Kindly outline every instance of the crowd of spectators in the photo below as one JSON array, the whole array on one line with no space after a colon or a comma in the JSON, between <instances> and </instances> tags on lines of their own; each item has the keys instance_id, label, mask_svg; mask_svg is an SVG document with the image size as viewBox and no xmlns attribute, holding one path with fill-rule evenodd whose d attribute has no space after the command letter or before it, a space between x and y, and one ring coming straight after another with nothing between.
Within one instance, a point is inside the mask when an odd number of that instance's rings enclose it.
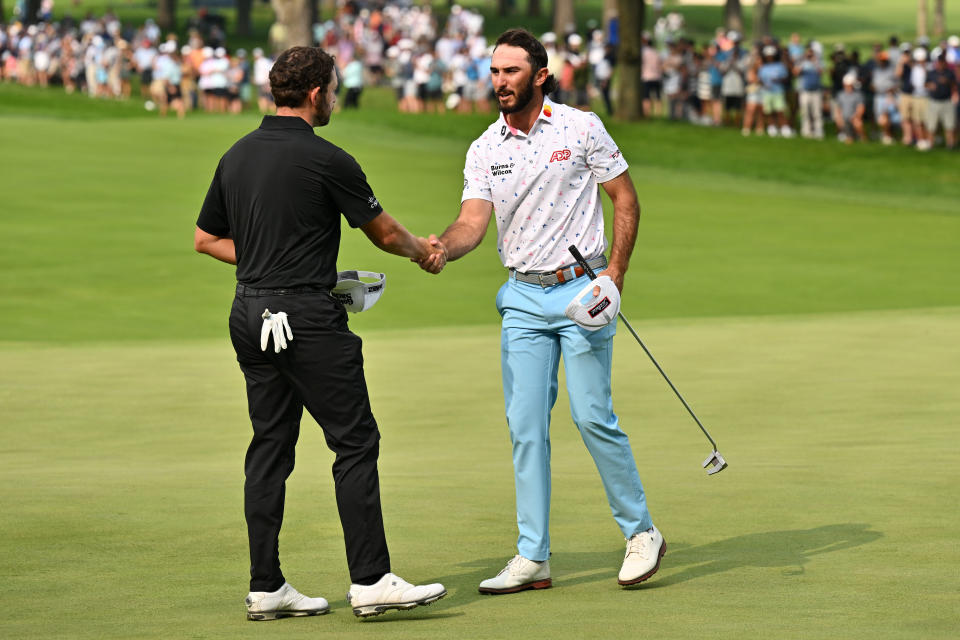
<instances>
[{"instance_id":1,"label":"crowd of spectators","mask_svg":"<svg viewBox=\"0 0 960 640\"><path fill-rule=\"evenodd\" d=\"M344 100L344 108L358 107L364 86L388 84L395 91L398 108L405 112L443 112L448 109L488 111L492 106L488 73L491 51L483 31L484 19L480 14L454 4L442 28L430 5L417 6L402 2L378 3L371 8L361 8L348 1L338 16L314 27L314 41L335 55L342 74L342 84L348 92Z\"/></svg>"},{"instance_id":2,"label":"crowd of spectators","mask_svg":"<svg viewBox=\"0 0 960 640\"><path fill-rule=\"evenodd\" d=\"M829 52L815 39L805 41L795 32L784 43L770 36L748 46L737 32L717 29L714 38L699 47L683 35L683 18L671 13L657 22L653 35L645 32L642 62L646 113L656 116L658 103L665 101L667 117L709 126L739 125L743 135L794 136L798 129L802 137L824 139L826 132L825 122L834 124L837 139L848 144L876 139L887 146L900 142L925 152L933 147L940 132L946 148L956 148L955 130L960 108L960 38L952 36L932 45L928 38L918 38L915 44L901 41L895 36L871 46L864 60L859 50L836 43Z\"/></svg>"},{"instance_id":3,"label":"crowd of spectators","mask_svg":"<svg viewBox=\"0 0 960 640\"><path fill-rule=\"evenodd\" d=\"M219 112L239 112L254 99L254 80L266 81L270 63L261 50L256 48L250 58L242 48L227 54L222 20L201 11L191 19L186 42L180 43L175 33L164 36L155 22L149 19L137 27L124 23L110 11L99 17L89 13L80 21L68 16L57 22L43 21L24 27L19 21L0 28L0 76L5 81L30 86L60 85L67 93L82 92L93 98L112 99L129 99L136 88L147 110L157 109L163 116L171 109L181 118L191 109ZM265 112L272 105L261 99L261 107Z\"/></svg>"},{"instance_id":4,"label":"crowd of spectators","mask_svg":"<svg viewBox=\"0 0 960 640\"><path fill-rule=\"evenodd\" d=\"M960 66L960 38L953 36L937 43L919 37L914 45L891 37L888 42L874 44L866 55L836 43L829 52L815 39L805 41L795 32L786 42L770 37L748 44L737 32L718 29L711 40L699 45L685 35L682 14L659 15L651 32L644 32L641 62L644 115L710 126L738 126L744 135L824 138L831 129L842 142L877 140L887 145L899 142L925 152L941 139L947 148L955 148ZM67 92L82 91L97 98L128 98L135 83L146 107L174 111L181 117L191 109L236 113L255 104L263 113L272 109L268 77L272 60L261 49L228 51L223 20L202 10L190 20L186 43L173 34L164 35L151 19L134 29L111 14L52 22L53 0L43 0L46 20L24 28L19 22L0 28L1 78L29 85L61 84ZM418 6L409 0L342 3L336 17L314 25L313 40L336 56L341 82L341 107L359 109L365 86L390 86L395 92L398 109L405 112L490 111L494 104L488 72L492 48L484 35L484 16L455 4L442 24L428 2ZM604 29L591 20L583 33L542 33L550 70L560 83L552 99L588 110L594 103L613 113L612 80L617 59L618 29L615 19Z\"/></svg>"}]
</instances>

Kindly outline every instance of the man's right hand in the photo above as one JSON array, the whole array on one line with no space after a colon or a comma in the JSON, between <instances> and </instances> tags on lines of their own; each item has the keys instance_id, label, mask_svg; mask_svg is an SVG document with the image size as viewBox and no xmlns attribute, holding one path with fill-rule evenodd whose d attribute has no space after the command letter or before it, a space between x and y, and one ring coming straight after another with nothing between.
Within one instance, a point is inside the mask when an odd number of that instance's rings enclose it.
<instances>
[{"instance_id":1,"label":"man's right hand","mask_svg":"<svg viewBox=\"0 0 960 640\"><path fill-rule=\"evenodd\" d=\"M473 198L463 201L460 212L455 222L446 229L440 238L432 234L426 240L420 239L427 243L427 255L414 260L425 270L431 273L439 273L448 261L458 259L478 246L483 239L493 211L492 203L486 200Z\"/></svg>"},{"instance_id":2,"label":"man's right hand","mask_svg":"<svg viewBox=\"0 0 960 640\"><path fill-rule=\"evenodd\" d=\"M447 260L447 252L445 247L439 240L436 235L431 234L428 239L421 239L425 244L427 256L426 257L416 261L423 270L433 274L438 274L445 267Z\"/></svg>"}]
</instances>

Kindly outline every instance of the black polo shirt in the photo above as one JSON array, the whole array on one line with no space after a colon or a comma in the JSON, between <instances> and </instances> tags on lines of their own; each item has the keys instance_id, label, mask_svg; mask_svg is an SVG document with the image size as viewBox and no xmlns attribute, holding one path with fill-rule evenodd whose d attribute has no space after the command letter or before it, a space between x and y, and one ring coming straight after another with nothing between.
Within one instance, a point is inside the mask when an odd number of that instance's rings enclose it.
<instances>
[{"instance_id":1,"label":"black polo shirt","mask_svg":"<svg viewBox=\"0 0 960 640\"><path fill-rule=\"evenodd\" d=\"M233 238L236 249L238 283L257 288L333 287L336 281L336 265L340 239L340 213L346 218L351 227L358 227L370 221L382 212L361 168L352 156L315 134L303 118L284 116L265 116L260 127L236 142L220 161L200 212L196 226L211 235Z\"/></svg>"},{"instance_id":2,"label":"black polo shirt","mask_svg":"<svg viewBox=\"0 0 960 640\"><path fill-rule=\"evenodd\" d=\"M953 92L954 86L957 82L956 76L952 70L946 67L942 69L938 69L935 67L927 72L926 83L934 85L929 94L930 99L940 101L950 100Z\"/></svg>"}]
</instances>

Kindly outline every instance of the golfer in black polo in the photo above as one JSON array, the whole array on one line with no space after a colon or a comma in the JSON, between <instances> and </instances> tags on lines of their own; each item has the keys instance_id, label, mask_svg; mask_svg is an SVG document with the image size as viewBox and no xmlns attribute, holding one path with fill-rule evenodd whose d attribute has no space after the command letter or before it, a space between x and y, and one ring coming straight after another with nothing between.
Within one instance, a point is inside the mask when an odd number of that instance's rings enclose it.
<instances>
[{"instance_id":1,"label":"golfer in black polo","mask_svg":"<svg viewBox=\"0 0 960 640\"><path fill-rule=\"evenodd\" d=\"M348 598L356 616L364 616L431 603L447 594L442 584L414 586L392 574L382 520L377 464L380 434L370 408L363 369L360 339L348 329L346 309L328 293L336 283L341 213L352 228L360 227L379 249L424 263L435 250L425 239L415 237L381 208L357 162L341 149L313 133L313 128L328 124L336 98L337 81L332 57L320 48L294 47L280 54L270 73L271 91L277 104L277 116L265 116L260 127L238 141L221 159L200 212L195 233L195 250L236 266L237 290L230 316L230 334L246 384L253 436L245 458L245 509L251 557L250 592L246 599L249 620L323 614L330 610L326 599L305 597L287 583L279 567L278 538L283 518L285 482L293 469L301 416L304 406L323 429L328 446L336 454L333 473L351 580ZM439 271L433 259L428 270Z\"/></svg>"}]
</instances>

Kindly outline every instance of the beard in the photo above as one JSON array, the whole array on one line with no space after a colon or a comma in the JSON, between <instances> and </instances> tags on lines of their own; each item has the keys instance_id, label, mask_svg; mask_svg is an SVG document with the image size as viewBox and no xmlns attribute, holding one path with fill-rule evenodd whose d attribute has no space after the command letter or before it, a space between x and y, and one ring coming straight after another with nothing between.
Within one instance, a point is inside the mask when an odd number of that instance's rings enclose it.
<instances>
[{"instance_id":1,"label":"beard","mask_svg":"<svg viewBox=\"0 0 960 640\"><path fill-rule=\"evenodd\" d=\"M531 74L528 83L524 86L519 94L515 94L515 103L511 106L506 106L498 100L499 109L501 113L506 114L516 113L526 108L533 98L534 80L533 74Z\"/></svg>"},{"instance_id":2,"label":"beard","mask_svg":"<svg viewBox=\"0 0 960 640\"><path fill-rule=\"evenodd\" d=\"M321 127L326 125L329 123L332 111L333 105L327 104L325 100L319 103L315 102L313 104L313 127Z\"/></svg>"}]
</instances>

